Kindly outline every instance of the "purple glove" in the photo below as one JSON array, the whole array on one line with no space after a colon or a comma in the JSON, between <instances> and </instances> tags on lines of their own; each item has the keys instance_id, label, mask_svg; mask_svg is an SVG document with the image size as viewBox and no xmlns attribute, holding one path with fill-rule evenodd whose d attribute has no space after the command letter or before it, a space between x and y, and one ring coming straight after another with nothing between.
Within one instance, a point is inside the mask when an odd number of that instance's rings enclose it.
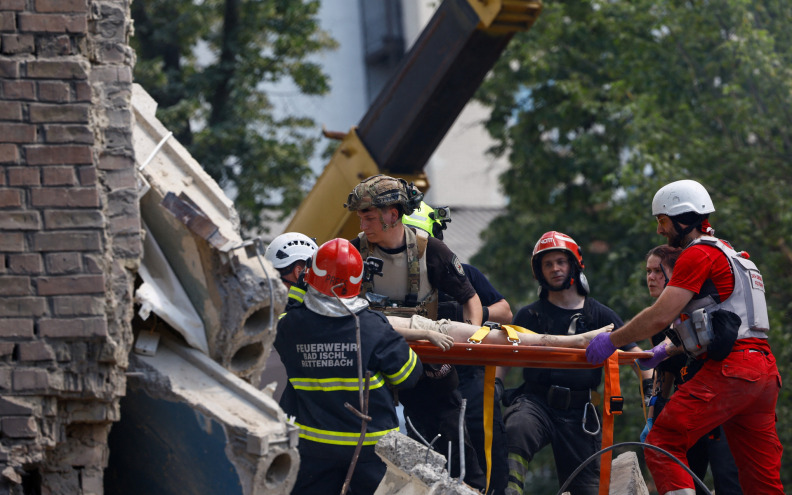
<instances>
[{"instance_id":1,"label":"purple glove","mask_svg":"<svg viewBox=\"0 0 792 495\"><path fill-rule=\"evenodd\" d=\"M592 364L600 364L606 360L611 355L615 352L617 348L613 344L610 338L610 333L606 332L602 332L594 337L586 349L586 357L588 362Z\"/></svg>"},{"instance_id":2,"label":"purple glove","mask_svg":"<svg viewBox=\"0 0 792 495\"><path fill-rule=\"evenodd\" d=\"M662 342L649 351L654 355L650 358L641 358L636 360L639 366L643 369L653 369L660 363L668 357L666 342Z\"/></svg>"}]
</instances>

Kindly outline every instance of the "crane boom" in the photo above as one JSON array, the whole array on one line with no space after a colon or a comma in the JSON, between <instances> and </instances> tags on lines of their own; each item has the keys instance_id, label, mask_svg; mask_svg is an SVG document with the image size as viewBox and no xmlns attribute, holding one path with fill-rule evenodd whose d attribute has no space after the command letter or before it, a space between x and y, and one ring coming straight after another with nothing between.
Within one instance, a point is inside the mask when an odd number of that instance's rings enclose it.
<instances>
[{"instance_id":1,"label":"crane boom","mask_svg":"<svg viewBox=\"0 0 792 495\"><path fill-rule=\"evenodd\" d=\"M389 81L381 91L358 125L349 131L287 227L287 231L297 231L315 237L319 243L335 237L351 238L358 233L357 219L342 207L348 194L360 180L377 173L384 173L413 181L424 191L430 187L423 170L430 157L516 32L530 29L541 11L541 0L445 0L438 8Z\"/></svg>"}]
</instances>

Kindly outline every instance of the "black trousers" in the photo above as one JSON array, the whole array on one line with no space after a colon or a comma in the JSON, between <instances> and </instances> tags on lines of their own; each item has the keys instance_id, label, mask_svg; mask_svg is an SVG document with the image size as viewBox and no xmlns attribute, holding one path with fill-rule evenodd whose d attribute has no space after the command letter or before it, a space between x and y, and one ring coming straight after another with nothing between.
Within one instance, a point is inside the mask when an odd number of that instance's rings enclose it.
<instances>
[{"instance_id":1,"label":"black trousers","mask_svg":"<svg viewBox=\"0 0 792 495\"><path fill-rule=\"evenodd\" d=\"M356 447L349 447L348 454L331 457L325 454L315 455L314 442L301 439L298 445L298 449L300 456L300 464L295 485L292 490L292 494L309 495L318 495L337 494L341 492ZM348 493L355 495L369 495L375 492L387 469L385 464L374 451L374 446L363 446L357 462Z\"/></svg>"},{"instance_id":2,"label":"black trousers","mask_svg":"<svg viewBox=\"0 0 792 495\"><path fill-rule=\"evenodd\" d=\"M552 448L560 487L574 471L589 457L601 448L601 432L593 437L582 430L582 419L584 408L579 406L563 410L550 407L544 397L532 394L517 396L506 410L504 416L509 456L509 483L507 489L508 494L515 493L522 494L527 465L538 451L549 444ZM597 495L599 491L599 457L578 473L567 489L573 495ZM594 410L590 410L587 416L587 430L591 431L596 430L596 423L593 419Z\"/></svg>"}]
</instances>

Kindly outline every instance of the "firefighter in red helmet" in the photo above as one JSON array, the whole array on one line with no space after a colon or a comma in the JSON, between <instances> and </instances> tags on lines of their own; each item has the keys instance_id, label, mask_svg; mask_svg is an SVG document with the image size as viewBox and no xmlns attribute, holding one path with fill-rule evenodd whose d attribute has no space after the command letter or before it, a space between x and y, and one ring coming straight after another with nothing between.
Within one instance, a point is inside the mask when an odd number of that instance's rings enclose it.
<instances>
[{"instance_id":1,"label":"firefighter in red helmet","mask_svg":"<svg viewBox=\"0 0 792 495\"><path fill-rule=\"evenodd\" d=\"M308 287L302 304L289 310L279 322L274 346L280 355L288 376L289 384L281 401L287 414L295 417L295 423L300 429L299 450L301 461L293 493L321 495L340 492L360 436L361 420L345 407L345 402L359 407L358 359L363 371L371 371L368 413L371 419L367 426L363 445L351 482L349 494L369 494L375 491L387 468L374 451L374 445L388 432L398 430L398 421L390 388L408 388L414 386L422 374L422 366L417 356L381 313L369 310L367 302L358 296L363 275L363 265L359 252L345 239L332 239L318 248L304 276ZM357 348L356 328L360 328L360 349Z\"/></svg>"},{"instance_id":2,"label":"firefighter in red helmet","mask_svg":"<svg viewBox=\"0 0 792 495\"><path fill-rule=\"evenodd\" d=\"M507 407L504 413L508 451L509 481L506 491L508 495L522 494L528 471L528 465L538 451L548 445L552 447L559 485L563 484L576 468L601 447L601 436L596 417L597 413L592 401L602 377L602 368L580 370L540 368L524 368L522 386L504 392L504 403ZM532 257L532 270L541 288L539 300L520 309L513 320L513 324L530 329L541 334L572 335L609 326L618 328L623 324L618 315L611 309L589 296L590 288L584 273L582 250L572 237L557 231L548 231L536 242ZM588 464L574 479L569 487L570 493L596 495L599 491L599 461ZM507 369L498 367L498 376L504 378ZM651 378L651 372L646 372L646 378Z\"/></svg>"}]
</instances>

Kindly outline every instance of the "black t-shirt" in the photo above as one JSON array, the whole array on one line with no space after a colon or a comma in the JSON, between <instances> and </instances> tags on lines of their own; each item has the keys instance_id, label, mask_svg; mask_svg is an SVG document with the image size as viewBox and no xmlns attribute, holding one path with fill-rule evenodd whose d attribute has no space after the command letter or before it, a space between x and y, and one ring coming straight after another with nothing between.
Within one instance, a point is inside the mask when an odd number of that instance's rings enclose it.
<instances>
[{"instance_id":1,"label":"black t-shirt","mask_svg":"<svg viewBox=\"0 0 792 495\"><path fill-rule=\"evenodd\" d=\"M471 283L476 293L480 298L482 306L489 306L503 299L503 295L500 294L483 274L477 268L465 263L461 263L466 276ZM439 295L439 301L442 302L452 301L453 299L445 293L441 291Z\"/></svg>"},{"instance_id":2,"label":"black t-shirt","mask_svg":"<svg viewBox=\"0 0 792 495\"><path fill-rule=\"evenodd\" d=\"M613 310L590 297L586 297L583 309L571 310L561 308L550 303L544 298L520 309L514 317L513 324L540 333L555 335L570 335L570 324L575 321L574 335L597 329L609 324L614 323L616 329L622 326L623 322ZM544 386L556 385L576 390L596 389L600 384L602 376L602 368L597 368L580 370L570 369L534 368L523 368L523 377L526 383ZM631 348L635 344L629 344L626 348Z\"/></svg>"},{"instance_id":3,"label":"black t-shirt","mask_svg":"<svg viewBox=\"0 0 792 495\"><path fill-rule=\"evenodd\" d=\"M430 284L435 288L450 295L462 305L477 293L466 276L463 268L457 256L440 240L430 237L428 241L424 255L426 259L427 275ZM406 252L406 245L394 249L378 248L390 254L397 254L401 252ZM360 239L356 237L350 241L356 249L360 250Z\"/></svg>"}]
</instances>

